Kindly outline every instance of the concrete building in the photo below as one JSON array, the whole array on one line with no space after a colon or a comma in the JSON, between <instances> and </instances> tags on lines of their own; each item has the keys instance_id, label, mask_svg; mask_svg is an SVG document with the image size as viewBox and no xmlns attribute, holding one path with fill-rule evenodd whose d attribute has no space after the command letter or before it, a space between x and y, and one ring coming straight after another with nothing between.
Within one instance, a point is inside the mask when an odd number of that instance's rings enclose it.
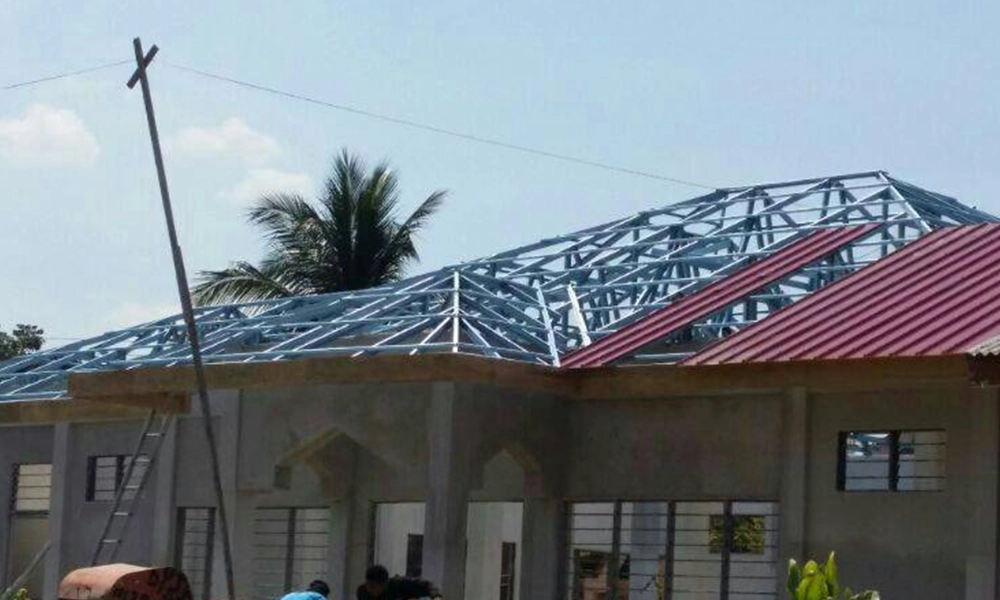
<instances>
[{"instance_id":1,"label":"concrete building","mask_svg":"<svg viewBox=\"0 0 1000 600\"><path fill-rule=\"evenodd\" d=\"M362 293L200 309L213 423L216 427L240 598L271 599L316 577L330 581L336 598L350 597L369 563L382 561L394 572L430 578L452 599L754 599L781 597L787 558L822 557L836 549L849 586L878 588L886 598L994 598L997 561L1000 335L1000 228L994 217L875 172L728 190ZM8 583L47 538L53 545L30 589L48 600L65 573L90 561L115 494L121 489L132 516L117 548L117 560L181 566L201 599L225 595L215 500L185 338L175 317L0 364L0 470L0 493L11 500L0 534L0 558ZM151 410L153 432L164 429L155 454L135 448Z\"/></svg>"}]
</instances>

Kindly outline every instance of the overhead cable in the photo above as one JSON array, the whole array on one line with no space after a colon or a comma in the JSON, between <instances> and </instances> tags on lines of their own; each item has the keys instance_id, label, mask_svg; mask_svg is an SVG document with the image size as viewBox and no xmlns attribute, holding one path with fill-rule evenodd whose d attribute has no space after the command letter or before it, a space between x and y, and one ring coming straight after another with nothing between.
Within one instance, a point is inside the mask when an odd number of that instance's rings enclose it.
<instances>
[{"instance_id":1,"label":"overhead cable","mask_svg":"<svg viewBox=\"0 0 1000 600\"><path fill-rule=\"evenodd\" d=\"M714 190L718 187L689 180L582 158L462 132L398 117L388 115L304 95L179 64L163 61L170 67L193 74L242 87L353 114L465 140L597 168L657 180L706 189Z\"/></svg>"},{"instance_id":2,"label":"overhead cable","mask_svg":"<svg viewBox=\"0 0 1000 600\"><path fill-rule=\"evenodd\" d=\"M0 90L10 90L25 87L78 75L90 73L128 64L133 61L129 60L120 60L106 63L73 71L10 84L0 87Z\"/></svg>"}]
</instances>

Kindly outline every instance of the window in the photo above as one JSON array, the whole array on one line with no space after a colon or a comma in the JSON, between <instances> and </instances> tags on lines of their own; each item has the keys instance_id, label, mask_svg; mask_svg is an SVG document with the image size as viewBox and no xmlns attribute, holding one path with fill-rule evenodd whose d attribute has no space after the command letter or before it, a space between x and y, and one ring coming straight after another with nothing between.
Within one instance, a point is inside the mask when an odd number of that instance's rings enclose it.
<instances>
[{"instance_id":1,"label":"window","mask_svg":"<svg viewBox=\"0 0 1000 600\"><path fill-rule=\"evenodd\" d=\"M273 600L294 589L304 589L312 580L328 578L330 521L329 509L324 508L262 508L256 510L254 530L254 597L263 600Z\"/></svg>"},{"instance_id":2,"label":"window","mask_svg":"<svg viewBox=\"0 0 1000 600\"><path fill-rule=\"evenodd\" d=\"M839 446L838 489L842 491L940 491L944 489L946 478L946 432L942 430L846 432L840 434Z\"/></svg>"},{"instance_id":3,"label":"window","mask_svg":"<svg viewBox=\"0 0 1000 600\"><path fill-rule=\"evenodd\" d=\"M499 600L514 600L515 596L515 577L517 562L516 554L517 546L515 542L502 542L501 553L501 565L500 588Z\"/></svg>"},{"instance_id":4,"label":"window","mask_svg":"<svg viewBox=\"0 0 1000 600\"><path fill-rule=\"evenodd\" d=\"M86 501L113 501L116 494L124 479L133 457L124 455L108 455L106 456L93 456L88 458L88 474L86 496ZM140 456L133 469L128 483L122 497L125 501L134 499L137 488L144 476L148 465L148 457Z\"/></svg>"},{"instance_id":5,"label":"window","mask_svg":"<svg viewBox=\"0 0 1000 600\"><path fill-rule=\"evenodd\" d=\"M12 485L11 508L13 513L25 514L30 513L47 513L50 505L51 485L51 476L52 468L51 464L19 464L14 466L12 477Z\"/></svg>"},{"instance_id":6,"label":"window","mask_svg":"<svg viewBox=\"0 0 1000 600\"><path fill-rule=\"evenodd\" d=\"M630 597L681 600L721 599L740 600L775 598L777 583L777 550L778 508L776 503L724 501L714 502L618 502L570 504L568 513L568 597L572 600L626 600Z\"/></svg>"},{"instance_id":7,"label":"window","mask_svg":"<svg viewBox=\"0 0 1000 600\"><path fill-rule=\"evenodd\" d=\"M406 577L415 578L420 578L422 574L423 538L423 534L408 534L407 539L406 567L405 571Z\"/></svg>"},{"instance_id":8,"label":"window","mask_svg":"<svg viewBox=\"0 0 1000 600\"><path fill-rule=\"evenodd\" d=\"M212 573L216 511L214 507L206 508L180 508L178 512L175 566L184 572L188 579L193 596L198 600L209 600L211 593L211 577Z\"/></svg>"}]
</instances>

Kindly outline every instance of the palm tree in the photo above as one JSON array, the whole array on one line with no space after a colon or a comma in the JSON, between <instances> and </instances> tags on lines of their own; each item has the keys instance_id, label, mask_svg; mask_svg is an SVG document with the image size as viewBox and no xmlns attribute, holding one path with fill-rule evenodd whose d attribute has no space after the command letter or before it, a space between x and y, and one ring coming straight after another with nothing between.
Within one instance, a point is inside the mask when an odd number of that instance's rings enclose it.
<instances>
[{"instance_id":1,"label":"palm tree","mask_svg":"<svg viewBox=\"0 0 1000 600\"><path fill-rule=\"evenodd\" d=\"M435 190L405 221L399 222L395 218L399 202L397 177L384 161L368 172L362 161L344 150L338 155L317 206L296 194L272 194L262 197L248 213L249 222L263 228L269 248L259 267L240 260L223 271L202 271L193 292L195 302L200 305L250 301L369 288L400 280L409 262L419 259L413 238L440 206L447 192Z\"/></svg>"}]
</instances>

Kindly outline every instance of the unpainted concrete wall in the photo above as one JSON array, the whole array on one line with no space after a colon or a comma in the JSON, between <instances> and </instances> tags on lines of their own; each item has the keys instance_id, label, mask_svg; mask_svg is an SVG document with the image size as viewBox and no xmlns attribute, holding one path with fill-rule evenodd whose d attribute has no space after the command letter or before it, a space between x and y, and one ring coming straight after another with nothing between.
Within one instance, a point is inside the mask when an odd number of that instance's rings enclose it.
<instances>
[{"instance_id":1,"label":"unpainted concrete wall","mask_svg":"<svg viewBox=\"0 0 1000 600\"><path fill-rule=\"evenodd\" d=\"M565 497L583 499L777 499L780 489L782 396L744 396L668 398L653 400L601 400L570 402L566 410L569 426L569 443L562 451L566 458Z\"/></svg>"},{"instance_id":2,"label":"unpainted concrete wall","mask_svg":"<svg viewBox=\"0 0 1000 600\"><path fill-rule=\"evenodd\" d=\"M858 587L875 586L888 598L987 598L992 586L996 500L997 398L996 390L920 390L830 395L808 392L628 400L569 400L486 385L454 383L453 423L468 453L468 498L472 501L524 500L523 578L537 585L550 581L552 594L529 597L555 597L563 548L558 537L565 500L632 499L764 499L781 501L782 523L800 521L801 551L816 558L836 548L848 583ZM303 386L276 390L213 391L213 409L238 561L237 578L240 597L250 597L253 511L262 506L329 506L333 518L329 577L337 595L351 594L369 560L372 511L377 502L426 501L434 484L429 473L433 384ZM846 493L836 491L837 435L842 430L946 428L948 435L947 488L941 493ZM180 419L172 449L160 461L173 469L169 489L152 477L132 534L149 529L160 534L130 536L121 558L141 562L171 557L172 523L178 507L214 505L201 421L195 416ZM60 573L87 561L108 506L84 501L87 456L132 453L140 422L69 424L65 437L64 530L58 548ZM56 437L52 427L0 427L0 474L17 462L55 462ZM275 466L299 448L332 429L339 433L307 459L291 464L289 489L276 488ZM9 478L0 477L0 497L9 497ZM217 565L215 594L225 594Z\"/></svg>"},{"instance_id":3,"label":"unpainted concrete wall","mask_svg":"<svg viewBox=\"0 0 1000 600\"><path fill-rule=\"evenodd\" d=\"M887 598L992 598L993 551L996 507L997 401L995 390L967 390L947 391L919 390L809 396L808 412L809 465L807 479L806 552L819 558L836 549L846 582L856 588L875 587ZM947 481L943 492L841 492L836 489L838 435L841 431L919 429L945 428L947 435Z\"/></svg>"}]
</instances>

